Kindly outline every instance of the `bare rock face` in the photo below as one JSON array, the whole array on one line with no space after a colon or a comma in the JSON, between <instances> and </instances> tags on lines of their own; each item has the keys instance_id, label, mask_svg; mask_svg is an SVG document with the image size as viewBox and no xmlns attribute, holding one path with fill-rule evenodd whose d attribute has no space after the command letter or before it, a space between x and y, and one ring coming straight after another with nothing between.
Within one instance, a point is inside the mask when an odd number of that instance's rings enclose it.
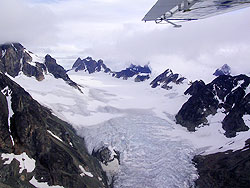
<instances>
[{"instance_id":1,"label":"bare rock face","mask_svg":"<svg viewBox=\"0 0 250 188\"><path fill-rule=\"evenodd\" d=\"M75 82L71 80L67 74L67 71L61 66L56 63L56 60L49 55L46 55L45 57L45 61L44 63L47 68L48 72L54 75L55 78L60 78L64 80L66 82L71 86L79 90L80 92L81 90Z\"/></svg>"},{"instance_id":2,"label":"bare rock face","mask_svg":"<svg viewBox=\"0 0 250 188\"><path fill-rule=\"evenodd\" d=\"M230 75L231 73L231 69L229 65L225 64L223 66L215 71L213 75L217 76L226 75Z\"/></svg>"},{"instance_id":3,"label":"bare rock face","mask_svg":"<svg viewBox=\"0 0 250 188\"><path fill-rule=\"evenodd\" d=\"M0 140L0 148L2 148L4 152L11 152L12 150L12 145L11 140L9 135L8 118L9 114L7 101L5 95L4 96L2 92L0 92L0 125L1 129Z\"/></svg>"},{"instance_id":4,"label":"bare rock face","mask_svg":"<svg viewBox=\"0 0 250 188\"><path fill-rule=\"evenodd\" d=\"M54 116L49 110L38 103L22 88L2 73L0 73L0 140L0 168L2 169L0 173L0 187L28 188L35 187L29 182L33 177L39 182L46 182L50 185L60 185L66 188L77 188L86 187L91 188L108 187L105 174L102 170L97 160L87 153L83 139L77 136L75 131L72 126ZM19 155L25 152L31 159L35 160L35 168L29 173L26 169L20 172L20 162L14 158L10 164L6 164L2 154L8 154Z\"/></svg>"},{"instance_id":5,"label":"bare rock face","mask_svg":"<svg viewBox=\"0 0 250 188\"><path fill-rule=\"evenodd\" d=\"M93 72L98 72L102 71L106 73L108 73L112 71L105 65L101 59L97 61L91 58L92 57L88 57L84 59L78 58L74 64L73 63L72 70L73 68L76 72L80 71L84 71L89 73L90 74L95 73Z\"/></svg>"},{"instance_id":6,"label":"bare rock face","mask_svg":"<svg viewBox=\"0 0 250 188\"><path fill-rule=\"evenodd\" d=\"M142 82L149 79L150 77L149 73L148 75L137 75L134 80L136 82Z\"/></svg>"},{"instance_id":7,"label":"bare rock face","mask_svg":"<svg viewBox=\"0 0 250 188\"><path fill-rule=\"evenodd\" d=\"M61 66L56 63L56 60L49 55L46 55L45 60L45 62L35 62L31 56L32 52L27 51L21 44L17 43L10 43L12 44L8 44L0 45L0 70L2 73L6 73L13 77L16 77L21 72L25 75L29 77L35 77L38 81L42 81L45 77L44 75L47 74L47 71L52 74L53 74L55 78L60 78L67 82L70 85L80 90L80 89L77 84L70 79L67 74L65 69Z\"/></svg>"},{"instance_id":8,"label":"bare rock face","mask_svg":"<svg viewBox=\"0 0 250 188\"><path fill-rule=\"evenodd\" d=\"M108 147L102 146L104 147L98 148L100 149L94 150L92 151L92 155L97 158L100 162L106 165L116 159L117 159L120 165L120 152L115 150Z\"/></svg>"},{"instance_id":9,"label":"bare rock face","mask_svg":"<svg viewBox=\"0 0 250 188\"><path fill-rule=\"evenodd\" d=\"M232 137L236 136L236 132L245 131L249 129L245 124L243 120L243 115L250 114L250 108L249 103L250 99L250 95L247 91L250 83L250 78L245 75L232 76L226 75L222 75L213 80L212 82L206 85L203 81L197 81L192 84L187 90L184 94L190 94L191 96L188 101L184 104L176 116L177 123L182 125L190 131L195 131L195 128L202 124L207 124L206 116L216 114L219 108L223 108L226 115L222 123L222 128L226 131L225 135L228 137Z\"/></svg>"},{"instance_id":10,"label":"bare rock face","mask_svg":"<svg viewBox=\"0 0 250 188\"><path fill-rule=\"evenodd\" d=\"M166 90L172 89L171 83L177 84L181 84L186 78L183 77L178 74L175 74L171 71L173 70L168 69L154 79L150 84L152 88L155 88L159 86L164 89L168 89Z\"/></svg>"},{"instance_id":11,"label":"bare rock face","mask_svg":"<svg viewBox=\"0 0 250 188\"><path fill-rule=\"evenodd\" d=\"M6 71L10 76L14 77L17 76L21 69L21 64L20 62L22 58L23 60L24 55L24 51L23 53L24 48L21 44L17 43L13 43L15 44L5 44L0 46L0 70L5 73ZM27 57L26 58L27 60Z\"/></svg>"},{"instance_id":12,"label":"bare rock face","mask_svg":"<svg viewBox=\"0 0 250 188\"><path fill-rule=\"evenodd\" d=\"M114 72L113 71L112 76L117 78L121 78L125 80L129 79L127 78L131 78L135 77L134 80L136 82L141 82L146 80L150 78L151 72L151 70L148 65L144 65L143 67L139 65L136 65L132 64L127 68L118 72Z\"/></svg>"},{"instance_id":13,"label":"bare rock face","mask_svg":"<svg viewBox=\"0 0 250 188\"><path fill-rule=\"evenodd\" d=\"M235 151L229 151L212 154L204 156L199 155L194 157L193 161L196 165L199 174L199 178L195 182L197 188L246 188L250 187L250 181L249 177L250 171L250 150L249 146L250 144L250 140L247 140L245 147L239 150Z\"/></svg>"},{"instance_id":14,"label":"bare rock face","mask_svg":"<svg viewBox=\"0 0 250 188\"><path fill-rule=\"evenodd\" d=\"M35 66L31 64L32 60L32 58L22 45L18 43L15 43L11 44L5 44L0 46L0 53L1 51L0 58L0 68L1 72L6 73L13 77L17 76L21 70L26 76L30 77L32 76L36 77L36 79L40 81L44 79L44 74L42 73L46 70L44 69L40 69L39 66Z\"/></svg>"}]
</instances>

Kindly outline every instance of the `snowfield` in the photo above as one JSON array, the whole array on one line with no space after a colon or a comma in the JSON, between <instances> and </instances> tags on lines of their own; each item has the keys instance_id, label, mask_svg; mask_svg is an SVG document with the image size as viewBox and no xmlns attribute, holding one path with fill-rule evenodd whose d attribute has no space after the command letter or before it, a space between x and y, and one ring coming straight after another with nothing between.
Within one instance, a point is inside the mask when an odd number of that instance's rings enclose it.
<instances>
[{"instance_id":1,"label":"snowfield","mask_svg":"<svg viewBox=\"0 0 250 188\"><path fill-rule=\"evenodd\" d=\"M235 138L227 138L223 135L224 131L221 127L221 122L224 116L223 112L219 112L214 116L208 116L209 126L200 127L196 132L191 133L181 126L175 123L175 115L184 103L188 100L189 96L185 96L183 93L189 86L187 81L180 85L173 85L173 89L167 90L159 88L152 89L149 84L153 79L138 83L131 80L125 80L114 78L107 74L101 73L95 73L90 75L84 72L78 72L70 71L68 74L72 80L81 85L83 93L66 84L62 79L56 79L50 75L46 75L44 80L39 82L34 78L29 78L21 74L17 77L13 79L27 90L39 103L51 109L54 114L60 118L72 124L85 139L88 150L91 153L93 149L102 145L107 145L121 152L121 164L119 169L116 164L110 172L116 175L115 188L127 187L148 188L156 187L159 188L188 188L192 186L194 181L197 177L197 172L191 160L195 154L207 154L230 149L236 150L242 148L246 139L250 138L250 132L239 133ZM250 127L250 116L244 116L245 123Z\"/></svg>"}]
</instances>

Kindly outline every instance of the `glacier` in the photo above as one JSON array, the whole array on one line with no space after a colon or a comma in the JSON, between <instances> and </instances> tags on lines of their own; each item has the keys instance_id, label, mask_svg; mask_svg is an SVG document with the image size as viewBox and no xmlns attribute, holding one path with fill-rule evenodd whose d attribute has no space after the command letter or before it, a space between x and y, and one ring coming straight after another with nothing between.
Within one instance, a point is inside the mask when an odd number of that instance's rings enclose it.
<instances>
[{"instance_id":1,"label":"glacier","mask_svg":"<svg viewBox=\"0 0 250 188\"><path fill-rule=\"evenodd\" d=\"M195 132L191 133L181 126L176 124L174 116L189 97L183 94L185 90L189 87L188 82L178 85L174 85L171 90L166 90L159 88L152 89L149 84L151 80L139 83L135 83L132 79L124 80L114 78L109 75L101 73L95 73L91 75L83 72L78 72L68 71L70 78L81 86L82 93L67 84L61 79L56 79L50 75L45 75L45 79L38 83L36 79L31 77L29 78L22 74L12 79L26 89L34 99L51 110L58 117L72 124L79 134L84 137L89 153L95 148L103 144L111 147L120 152L120 164L119 169L115 169L113 174L115 178L114 185L115 188L140 187L150 188L154 187L161 188L190 188L197 177L197 173L194 165L192 161L193 156L197 154L206 154L224 151L228 149L238 149L244 147L245 140L249 137L249 133L240 133L237 137L229 139L224 136L221 126L223 116L220 112L218 115L209 117L210 126L201 127ZM245 117L247 123L249 126L249 117Z\"/></svg>"},{"instance_id":2,"label":"glacier","mask_svg":"<svg viewBox=\"0 0 250 188\"><path fill-rule=\"evenodd\" d=\"M129 188L133 187L142 188L153 188L151 187L164 188L168 187L173 188L190 188L193 184L194 179L197 178L196 169L192 163L192 159L196 152L194 148L184 140L175 141L168 138L168 136L162 133L173 129L172 125L163 119L149 114L134 114L136 113L125 116L112 119L101 124L85 128L79 129L79 133L85 138L89 152L102 143L111 146L120 152L121 154L120 158L121 164L114 183L114 188Z\"/></svg>"}]
</instances>

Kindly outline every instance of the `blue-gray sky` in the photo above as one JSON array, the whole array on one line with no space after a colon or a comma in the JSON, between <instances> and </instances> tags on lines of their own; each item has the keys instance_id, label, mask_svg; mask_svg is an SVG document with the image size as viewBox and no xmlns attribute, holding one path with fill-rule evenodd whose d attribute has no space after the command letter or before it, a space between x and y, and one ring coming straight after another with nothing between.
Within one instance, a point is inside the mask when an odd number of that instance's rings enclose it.
<instances>
[{"instance_id":1,"label":"blue-gray sky","mask_svg":"<svg viewBox=\"0 0 250 188\"><path fill-rule=\"evenodd\" d=\"M145 23L140 21L157 0L46 0L1 0L0 13L0 42L16 41L21 43L30 50L42 56L48 53L57 58L59 63L69 68L77 57L93 56L95 58L102 58L112 69L119 69L131 63L143 64L150 63L152 67L156 72L160 72L167 68L172 68L175 72L179 72L193 79L197 78L201 75L209 79L214 69L226 63L230 65L236 73L250 73L250 22L248 18L250 17L250 8L243 9L222 15L198 21L183 23L183 27L179 29L175 29L170 25L157 25L153 23Z\"/></svg>"}]
</instances>

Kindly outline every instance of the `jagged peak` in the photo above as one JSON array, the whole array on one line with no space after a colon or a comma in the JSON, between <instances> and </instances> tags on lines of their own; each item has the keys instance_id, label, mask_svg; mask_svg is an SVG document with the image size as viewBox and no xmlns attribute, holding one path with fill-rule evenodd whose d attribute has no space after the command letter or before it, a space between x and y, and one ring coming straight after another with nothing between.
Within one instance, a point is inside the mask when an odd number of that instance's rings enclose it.
<instances>
[{"instance_id":1,"label":"jagged peak","mask_svg":"<svg viewBox=\"0 0 250 188\"><path fill-rule=\"evenodd\" d=\"M80 71L86 71L90 74L95 73L93 72L98 72L102 71L108 73L106 72L110 72L110 69L102 62L104 61L100 59L97 61L95 60L91 57L89 56L83 59L79 58L77 58L77 59L73 65L72 68L73 69L77 72Z\"/></svg>"},{"instance_id":2,"label":"jagged peak","mask_svg":"<svg viewBox=\"0 0 250 188\"><path fill-rule=\"evenodd\" d=\"M148 64L144 65L144 66L132 64L129 64L131 65L127 68L125 69L130 69L131 71L131 69L139 73L146 73L151 74L151 69Z\"/></svg>"},{"instance_id":3,"label":"jagged peak","mask_svg":"<svg viewBox=\"0 0 250 188\"><path fill-rule=\"evenodd\" d=\"M102 72L107 73L117 78L122 78L126 80L129 78L136 76L137 77L133 79L137 82L138 82L146 80L150 78L151 70L150 66L149 68L149 63L143 66L140 65L130 64L130 66L125 69L118 72L113 71L105 65L103 60L101 59L97 60L97 61L92 58L92 57L89 56L84 59L78 58L77 59L73 65L72 68L75 72L82 71L87 72L90 74L97 72Z\"/></svg>"},{"instance_id":4,"label":"jagged peak","mask_svg":"<svg viewBox=\"0 0 250 188\"><path fill-rule=\"evenodd\" d=\"M94 60L92 58L92 57L88 56L88 57L84 59L88 61Z\"/></svg>"},{"instance_id":5,"label":"jagged peak","mask_svg":"<svg viewBox=\"0 0 250 188\"><path fill-rule=\"evenodd\" d=\"M186 90L184 94L190 94L191 96L188 101L184 104L176 116L177 123L182 125L191 131L195 131L197 126L198 127L201 125L209 125L209 122L207 118L209 115L213 115L217 113L219 109L225 116L223 120L221 121L222 127L225 131L225 137L235 137L237 132L243 131L247 131L249 128L245 124L243 120L243 115L249 113L249 109L248 104L250 94L249 93L250 78L246 75L239 75L235 76L225 75L221 75L216 78L210 83L206 84L202 81L196 81Z\"/></svg>"},{"instance_id":6,"label":"jagged peak","mask_svg":"<svg viewBox=\"0 0 250 188\"><path fill-rule=\"evenodd\" d=\"M4 73L8 73L10 76L15 77L19 75L19 74L23 74L27 76L28 77L34 77L39 81L43 80L46 77L43 75L47 74L47 71L52 74L55 78L60 78L64 80L65 82L81 91L77 84L70 79L66 73L66 71L61 65L57 64L56 59L54 59L51 55L47 54L44 61L40 58L31 52L27 50L19 43L10 43L6 44L0 45L0 71ZM9 49L13 49L14 50L9 50Z\"/></svg>"},{"instance_id":7,"label":"jagged peak","mask_svg":"<svg viewBox=\"0 0 250 188\"><path fill-rule=\"evenodd\" d=\"M8 43L0 44L0 48L1 47L5 48L14 47L18 49L24 49L24 47L21 43L15 42L6 42Z\"/></svg>"},{"instance_id":8,"label":"jagged peak","mask_svg":"<svg viewBox=\"0 0 250 188\"><path fill-rule=\"evenodd\" d=\"M154 79L150 84L152 88L155 88L159 86L164 89L172 89L172 86L169 86L170 82L171 83L179 84L183 82L186 78L181 76L180 74L176 74L175 72L175 75L171 69L166 69L166 70Z\"/></svg>"},{"instance_id":9,"label":"jagged peak","mask_svg":"<svg viewBox=\"0 0 250 188\"><path fill-rule=\"evenodd\" d=\"M216 70L216 71L212 74L216 76L225 75L230 75L231 73L231 69L229 65L225 64L224 65Z\"/></svg>"},{"instance_id":10,"label":"jagged peak","mask_svg":"<svg viewBox=\"0 0 250 188\"><path fill-rule=\"evenodd\" d=\"M53 61L51 62L56 63L56 59L55 59L49 54L48 53L45 57L45 62L48 61Z\"/></svg>"}]
</instances>

